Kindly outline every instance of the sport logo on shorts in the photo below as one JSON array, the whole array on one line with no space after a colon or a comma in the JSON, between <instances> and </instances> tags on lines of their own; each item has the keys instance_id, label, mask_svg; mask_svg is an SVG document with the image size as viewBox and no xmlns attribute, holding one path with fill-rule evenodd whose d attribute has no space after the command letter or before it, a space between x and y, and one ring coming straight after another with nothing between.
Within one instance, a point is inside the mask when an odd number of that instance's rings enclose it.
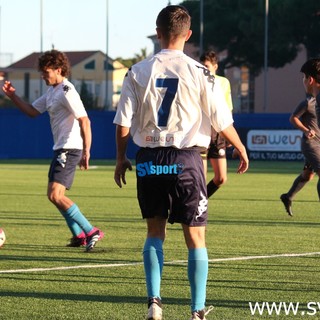
<instances>
[{"instance_id":1,"label":"sport logo on shorts","mask_svg":"<svg viewBox=\"0 0 320 320\"><path fill-rule=\"evenodd\" d=\"M201 217L203 213L207 210L208 201L205 195L201 192L200 191L200 195L201 199L199 201L198 210L198 214L196 216L196 220L200 217Z\"/></svg>"},{"instance_id":2,"label":"sport logo on shorts","mask_svg":"<svg viewBox=\"0 0 320 320\"><path fill-rule=\"evenodd\" d=\"M64 168L67 161L67 157L68 151L64 152L62 152L62 153L58 155L57 160L63 168Z\"/></svg>"},{"instance_id":3,"label":"sport logo on shorts","mask_svg":"<svg viewBox=\"0 0 320 320\"><path fill-rule=\"evenodd\" d=\"M137 173L138 176L141 177L148 175L176 175L181 173L183 169L184 165L180 163L180 164L160 165L154 165L151 160L148 162L140 163L136 165Z\"/></svg>"}]
</instances>

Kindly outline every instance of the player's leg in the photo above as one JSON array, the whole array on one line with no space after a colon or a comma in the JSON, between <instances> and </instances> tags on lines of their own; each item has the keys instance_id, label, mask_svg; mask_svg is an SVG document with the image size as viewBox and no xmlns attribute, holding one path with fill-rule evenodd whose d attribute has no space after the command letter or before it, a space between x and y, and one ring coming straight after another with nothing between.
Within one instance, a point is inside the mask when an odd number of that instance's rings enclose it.
<instances>
[{"instance_id":1,"label":"player's leg","mask_svg":"<svg viewBox=\"0 0 320 320\"><path fill-rule=\"evenodd\" d=\"M291 216L293 215L292 206L292 202L297 193L313 178L315 174L313 170L310 165L306 162L304 166L303 171L297 176L288 192L281 195L280 198L283 203L287 213Z\"/></svg>"},{"instance_id":2,"label":"player's leg","mask_svg":"<svg viewBox=\"0 0 320 320\"><path fill-rule=\"evenodd\" d=\"M304 168L304 169L301 173L294 181L292 186L287 193L287 197L292 201L298 192L314 177L314 173L310 167L306 167L308 168Z\"/></svg>"},{"instance_id":3,"label":"player's leg","mask_svg":"<svg viewBox=\"0 0 320 320\"><path fill-rule=\"evenodd\" d=\"M183 172L178 177L178 181L174 190L171 194L172 196L172 211L170 214L169 221L180 222L183 230L185 240L188 250L188 270L187 270L191 293L191 307L192 319L204 319L205 310L206 290L208 271L208 255L205 240L205 231L208 213L207 210L208 201L206 195L206 185L202 169L201 160L196 153L188 152L180 154L179 163L185 163Z\"/></svg>"},{"instance_id":4,"label":"player's leg","mask_svg":"<svg viewBox=\"0 0 320 320\"><path fill-rule=\"evenodd\" d=\"M58 209L65 219L68 226L73 236L69 245L74 246L87 245L87 249L91 250L97 241L103 238L103 233L98 229L92 226L91 224L83 214L75 203L65 195L66 190L71 188L74 178L76 167L80 159L82 151L80 150L60 150L55 152L50 168L48 176L49 178L47 193L48 198Z\"/></svg>"},{"instance_id":5,"label":"player's leg","mask_svg":"<svg viewBox=\"0 0 320 320\"><path fill-rule=\"evenodd\" d=\"M185 239L188 250L188 277L190 285L191 291L191 308L192 312L203 310L205 308L206 294L206 287L208 272L208 257L207 250L205 242L205 226L194 227L190 227L186 225L182 224Z\"/></svg>"},{"instance_id":6,"label":"player's leg","mask_svg":"<svg viewBox=\"0 0 320 320\"><path fill-rule=\"evenodd\" d=\"M214 172L214 176L207 185L207 194L208 198L212 196L227 180L227 172L226 149L226 142L224 138L217 134L216 140L212 141L208 150L208 159L209 159Z\"/></svg>"},{"instance_id":7,"label":"player's leg","mask_svg":"<svg viewBox=\"0 0 320 320\"><path fill-rule=\"evenodd\" d=\"M313 143L309 158L310 166L313 170L313 173L318 175L319 179L317 183L317 192L319 200L320 200L320 146L318 141L316 140L311 142Z\"/></svg>"},{"instance_id":8,"label":"player's leg","mask_svg":"<svg viewBox=\"0 0 320 320\"><path fill-rule=\"evenodd\" d=\"M165 238L166 228L166 222L167 220L161 217L155 217L153 218L147 218L147 238L146 238L143 250L143 258L148 300L148 316L153 319L157 316L160 320L162 316L161 291L160 293L162 273L164 261L163 248L163 243Z\"/></svg>"},{"instance_id":9,"label":"player's leg","mask_svg":"<svg viewBox=\"0 0 320 320\"><path fill-rule=\"evenodd\" d=\"M47 196L50 202L52 202L59 210L63 211L67 211L67 209L71 207L74 204L72 200L65 196L66 188L65 186L60 183L56 182L49 182L48 185L47 192Z\"/></svg>"},{"instance_id":10,"label":"player's leg","mask_svg":"<svg viewBox=\"0 0 320 320\"><path fill-rule=\"evenodd\" d=\"M91 225L91 224L78 207L72 200L65 196L66 187L56 182L50 182L48 185L48 198L57 208L65 219L68 226L73 236L68 246L76 247L86 245L88 251L92 249L96 242L102 239L104 235L102 231Z\"/></svg>"},{"instance_id":11,"label":"player's leg","mask_svg":"<svg viewBox=\"0 0 320 320\"><path fill-rule=\"evenodd\" d=\"M319 177L317 184L317 191L319 202L320 200L320 169L318 172L317 170L318 179Z\"/></svg>"},{"instance_id":12,"label":"player's leg","mask_svg":"<svg viewBox=\"0 0 320 320\"><path fill-rule=\"evenodd\" d=\"M169 204L168 197L166 190L166 180L165 176L160 177L156 175L149 174L145 164L156 163L160 165L162 159L161 152L155 149L149 149L141 148L137 153L136 158L137 172L136 170L137 182L137 194L142 216L146 221L147 225L147 234L143 249L143 258L148 304L148 310L147 319L162 319L161 286L161 281L164 258L163 255L163 243L165 238Z\"/></svg>"},{"instance_id":13,"label":"player's leg","mask_svg":"<svg viewBox=\"0 0 320 320\"><path fill-rule=\"evenodd\" d=\"M214 194L227 180L227 163L226 158L211 158L210 161L212 167L214 172L214 177L207 185L207 192L208 198Z\"/></svg>"},{"instance_id":14,"label":"player's leg","mask_svg":"<svg viewBox=\"0 0 320 320\"><path fill-rule=\"evenodd\" d=\"M200 153L201 155L202 161L203 159L203 163L205 178L207 177L208 163L207 155L207 151L202 152Z\"/></svg>"},{"instance_id":15,"label":"player's leg","mask_svg":"<svg viewBox=\"0 0 320 320\"><path fill-rule=\"evenodd\" d=\"M48 185L48 197L51 202L56 206L61 213L65 219L71 231L74 236L78 236L82 233L88 234L93 230L93 226L90 223L82 213L79 208L72 200L65 196L65 192L66 188L59 183L55 182L50 182Z\"/></svg>"},{"instance_id":16,"label":"player's leg","mask_svg":"<svg viewBox=\"0 0 320 320\"><path fill-rule=\"evenodd\" d=\"M211 159L210 161L212 166L215 173L215 175L213 179L214 183L219 187L227 182L227 162L226 158L220 158L216 159Z\"/></svg>"}]
</instances>

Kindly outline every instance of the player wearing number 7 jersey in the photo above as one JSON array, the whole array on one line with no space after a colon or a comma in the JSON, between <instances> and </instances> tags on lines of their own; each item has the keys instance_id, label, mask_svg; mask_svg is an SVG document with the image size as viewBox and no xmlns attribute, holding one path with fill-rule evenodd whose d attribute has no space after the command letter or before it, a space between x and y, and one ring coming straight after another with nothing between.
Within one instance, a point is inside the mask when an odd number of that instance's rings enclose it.
<instances>
[{"instance_id":1,"label":"player wearing number 7 jersey","mask_svg":"<svg viewBox=\"0 0 320 320\"><path fill-rule=\"evenodd\" d=\"M171 223L181 223L188 252L188 275L191 291L191 320L204 319L208 312L205 308L206 290L206 283L208 271L208 258L205 240L205 229L207 222L207 194L202 160L199 151L208 147L211 135L211 126L221 133L238 149L240 156L239 174L248 170L248 160L245 148L241 142L233 126L232 114L227 108L222 92L214 86L214 77L200 64L183 53L184 45L191 35L190 25L191 19L186 9L181 6L172 5L165 8L159 13L156 22L156 31L162 50L154 56L132 66L125 77L121 95L114 121L116 125L117 161L114 176L115 181L119 187L126 183L125 172L132 169L131 163L126 156L126 148L130 135L140 148L136 156L137 193L141 212L147 223L147 236L143 250L143 256L148 299L148 312L147 319L162 319L160 287L163 263L163 243L165 239L167 220Z\"/></svg>"}]
</instances>

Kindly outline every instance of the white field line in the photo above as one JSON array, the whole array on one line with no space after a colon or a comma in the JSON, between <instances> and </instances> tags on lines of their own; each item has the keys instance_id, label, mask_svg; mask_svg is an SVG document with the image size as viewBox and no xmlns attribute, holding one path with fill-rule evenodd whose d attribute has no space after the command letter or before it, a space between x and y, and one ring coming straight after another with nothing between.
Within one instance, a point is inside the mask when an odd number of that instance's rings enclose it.
<instances>
[{"instance_id":1,"label":"white field line","mask_svg":"<svg viewBox=\"0 0 320 320\"><path fill-rule=\"evenodd\" d=\"M22 269L0 270L0 274L18 273L42 272L63 270L78 269L103 268L124 267L130 266L143 265L143 262L138 262L134 263L127 263L109 264L83 265L64 267L39 268ZM249 256L235 257L225 258L209 259L209 262L239 261L261 259L284 258L296 257L315 256L320 255L320 252L310 252L308 253L295 253L279 254L271 255ZM178 260L172 261L165 262L165 265L181 264L185 264L188 262L185 260Z\"/></svg>"}]
</instances>

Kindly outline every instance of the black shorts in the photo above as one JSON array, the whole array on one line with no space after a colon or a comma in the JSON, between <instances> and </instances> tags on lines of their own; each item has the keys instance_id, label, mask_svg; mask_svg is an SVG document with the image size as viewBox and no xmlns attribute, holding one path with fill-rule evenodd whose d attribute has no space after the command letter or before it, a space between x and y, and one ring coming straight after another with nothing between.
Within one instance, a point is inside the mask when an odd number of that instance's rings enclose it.
<instances>
[{"instance_id":1,"label":"black shorts","mask_svg":"<svg viewBox=\"0 0 320 320\"><path fill-rule=\"evenodd\" d=\"M315 172L319 172L320 170L320 143L315 139L311 139L306 141L302 141L301 148L301 150L305 158L306 163L307 163L309 168L311 167Z\"/></svg>"},{"instance_id":2,"label":"black shorts","mask_svg":"<svg viewBox=\"0 0 320 320\"><path fill-rule=\"evenodd\" d=\"M60 149L54 151L54 155L50 166L48 174L49 182L56 182L61 184L67 188L65 189L70 189L72 185L77 165L79 164L82 154L82 150L76 149Z\"/></svg>"},{"instance_id":3,"label":"black shorts","mask_svg":"<svg viewBox=\"0 0 320 320\"><path fill-rule=\"evenodd\" d=\"M220 134L217 133L215 137L212 139L208 150L207 157L208 159L212 158L213 159L217 159L226 158L226 154L227 140L223 138Z\"/></svg>"},{"instance_id":4,"label":"black shorts","mask_svg":"<svg viewBox=\"0 0 320 320\"><path fill-rule=\"evenodd\" d=\"M142 148L137 152L136 159L136 166L137 186L138 200L143 218L151 218L156 216L160 216L167 219L171 223L177 222L192 226L204 226L207 222L207 193L203 167L203 162L199 151L194 149L179 150L178 148Z\"/></svg>"},{"instance_id":5,"label":"black shorts","mask_svg":"<svg viewBox=\"0 0 320 320\"><path fill-rule=\"evenodd\" d=\"M311 172L315 172L315 171L312 167L310 163L306 160L305 160L303 168L303 170L307 170Z\"/></svg>"}]
</instances>

